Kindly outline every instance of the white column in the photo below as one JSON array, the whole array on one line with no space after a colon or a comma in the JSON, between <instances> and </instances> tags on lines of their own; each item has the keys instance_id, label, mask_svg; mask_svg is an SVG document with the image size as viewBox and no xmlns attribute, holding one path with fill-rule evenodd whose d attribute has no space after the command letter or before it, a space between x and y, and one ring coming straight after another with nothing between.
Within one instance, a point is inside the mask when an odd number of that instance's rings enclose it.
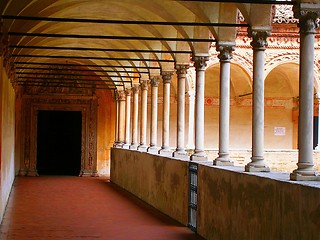
<instances>
[{"instance_id":1,"label":"white column","mask_svg":"<svg viewBox=\"0 0 320 240\"><path fill-rule=\"evenodd\" d=\"M118 133L119 137L117 147L123 147L123 146L125 139L125 102L126 96L124 91L118 91L119 101L119 118L118 129Z\"/></svg>"},{"instance_id":2,"label":"white column","mask_svg":"<svg viewBox=\"0 0 320 240\"><path fill-rule=\"evenodd\" d=\"M317 127L318 138L317 147L316 145L315 150L319 151L320 149L320 103L318 95L317 96L316 100L318 115L318 129Z\"/></svg>"},{"instance_id":3,"label":"white column","mask_svg":"<svg viewBox=\"0 0 320 240\"><path fill-rule=\"evenodd\" d=\"M162 72L163 86L163 109L162 130L162 145L160 151L159 149L159 154L161 155L168 156L172 156L172 151L170 148L169 139L170 141L170 125L169 127L170 119L170 86L171 80L173 73L171 72Z\"/></svg>"},{"instance_id":4,"label":"white column","mask_svg":"<svg viewBox=\"0 0 320 240\"><path fill-rule=\"evenodd\" d=\"M158 92L159 80L160 76L154 76L156 77L152 77L150 82L151 84L151 116L150 135L150 145L147 151L151 153L158 153L159 149L159 147L157 147L157 133L158 123L157 125L158 117Z\"/></svg>"},{"instance_id":5,"label":"white column","mask_svg":"<svg viewBox=\"0 0 320 240\"><path fill-rule=\"evenodd\" d=\"M130 148L131 141L130 143L131 125L130 127L131 123L131 89L126 89L125 93L126 95L126 107L125 124L125 143L123 147L123 148L128 149Z\"/></svg>"},{"instance_id":6,"label":"white column","mask_svg":"<svg viewBox=\"0 0 320 240\"><path fill-rule=\"evenodd\" d=\"M188 123L188 139L187 148L190 149L194 149L195 146L194 141L195 136L194 135L194 124L195 114L194 116L195 108L195 93L192 89L191 91L188 91L189 102L189 106Z\"/></svg>"},{"instance_id":7,"label":"white column","mask_svg":"<svg viewBox=\"0 0 320 240\"><path fill-rule=\"evenodd\" d=\"M317 19L319 16L319 9L303 9L303 6L310 8L313 4L300 4L295 7L295 16L299 18L300 36L300 61L299 84L299 114L298 137L298 142L299 156L297 166L299 167L290 174L290 180L320 180L318 173L314 168L313 153L313 120L314 98L314 35L318 26Z\"/></svg>"},{"instance_id":8,"label":"white column","mask_svg":"<svg viewBox=\"0 0 320 240\"><path fill-rule=\"evenodd\" d=\"M116 113L115 128L115 140L113 146L113 147L117 147L117 145L119 141L119 135L118 131L119 121L119 101L118 92L115 92L115 96L116 108Z\"/></svg>"},{"instance_id":9,"label":"white column","mask_svg":"<svg viewBox=\"0 0 320 240\"><path fill-rule=\"evenodd\" d=\"M221 53L217 56L220 60L220 94L219 117L219 148L218 157L213 161L213 165L222 165L227 166L234 165L232 161L230 160L229 155L229 140L230 118L230 61L232 58L232 51L234 51L234 44L218 44L217 49Z\"/></svg>"},{"instance_id":10,"label":"white column","mask_svg":"<svg viewBox=\"0 0 320 240\"><path fill-rule=\"evenodd\" d=\"M130 147L130 149L135 150L137 150L138 146L139 146L138 141L138 112L139 94L139 85L137 84L135 84L132 89L133 95L133 101L132 126L132 141Z\"/></svg>"},{"instance_id":11,"label":"white column","mask_svg":"<svg viewBox=\"0 0 320 240\"><path fill-rule=\"evenodd\" d=\"M204 149L204 97L205 69L208 58L207 56L194 56L193 58L195 67L196 69L196 92L195 115L195 148L194 152L191 156L191 160L194 161L205 161L207 160L207 156Z\"/></svg>"},{"instance_id":12,"label":"white column","mask_svg":"<svg viewBox=\"0 0 320 240\"><path fill-rule=\"evenodd\" d=\"M261 31L249 30L249 34L252 39L251 45L253 48L253 98L252 121L252 154L251 161L245 167L245 171L250 172L269 172L270 168L268 167L263 155L264 155L264 59L265 51L267 44L267 38L271 33L267 31Z\"/></svg>"},{"instance_id":13,"label":"white column","mask_svg":"<svg viewBox=\"0 0 320 240\"><path fill-rule=\"evenodd\" d=\"M177 113L177 147L175 151L173 152L173 156L177 158L187 159L189 158L186 151L185 150L185 96L186 86L185 88L186 80L186 76L187 70L189 66L187 65L176 65L177 74L178 82L178 92Z\"/></svg>"},{"instance_id":14,"label":"white column","mask_svg":"<svg viewBox=\"0 0 320 240\"><path fill-rule=\"evenodd\" d=\"M141 108L140 131L140 145L138 146L138 150L141 151L147 151L146 137L147 135L147 104L148 86L148 81L146 80L142 80L140 84L141 88Z\"/></svg>"}]
</instances>

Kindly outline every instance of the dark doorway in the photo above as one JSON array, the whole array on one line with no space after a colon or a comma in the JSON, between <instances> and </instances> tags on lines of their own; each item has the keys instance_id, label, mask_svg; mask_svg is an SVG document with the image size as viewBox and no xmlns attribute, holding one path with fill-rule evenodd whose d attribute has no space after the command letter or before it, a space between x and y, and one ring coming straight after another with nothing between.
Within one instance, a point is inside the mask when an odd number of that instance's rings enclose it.
<instances>
[{"instance_id":1,"label":"dark doorway","mask_svg":"<svg viewBox=\"0 0 320 240\"><path fill-rule=\"evenodd\" d=\"M81 168L81 147L82 113L79 111L38 111L37 146L37 169L39 174L48 175L79 175Z\"/></svg>"}]
</instances>

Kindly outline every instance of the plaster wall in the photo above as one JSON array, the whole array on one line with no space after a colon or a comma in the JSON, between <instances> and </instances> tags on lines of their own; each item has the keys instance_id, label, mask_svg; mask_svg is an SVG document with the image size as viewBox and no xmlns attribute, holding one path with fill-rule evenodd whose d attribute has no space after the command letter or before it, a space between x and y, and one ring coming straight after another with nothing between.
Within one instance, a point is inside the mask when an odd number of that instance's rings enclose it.
<instances>
[{"instance_id":1,"label":"plaster wall","mask_svg":"<svg viewBox=\"0 0 320 240\"><path fill-rule=\"evenodd\" d=\"M114 147L111 151L111 181L116 184L135 195L141 199L154 207L185 225L187 225L188 217L188 161L177 160L173 159L136 151L121 149L115 149Z\"/></svg>"},{"instance_id":2,"label":"plaster wall","mask_svg":"<svg viewBox=\"0 0 320 240\"><path fill-rule=\"evenodd\" d=\"M241 167L220 167L214 166L209 162L198 164L198 181L197 232L206 239L316 239L320 238L319 223L320 207L319 203L320 193L320 182L297 182L289 180L289 174L276 172L264 173L245 173ZM188 189L188 170L189 162L123 149L112 149L111 181L130 192L164 213L186 225L187 221L188 203L187 193Z\"/></svg>"},{"instance_id":3,"label":"plaster wall","mask_svg":"<svg viewBox=\"0 0 320 240\"><path fill-rule=\"evenodd\" d=\"M319 201L320 195L320 186L318 182L310 183L300 183L289 181L289 174L277 173L265 173L255 174L243 173L241 169L235 167L223 168L202 165L198 165L198 170L198 233L207 239L320 239L319 223L320 207Z\"/></svg>"},{"instance_id":4,"label":"plaster wall","mask_svg":"<svg viewBox=\"0 0 320 240\"><path fill-rule=\"evenodd\" d=\"M1 133L0 137L1 147L1 168L0 173L1 181L0 186L1 190L0 203L0 222L1 222L10 193L15 176L15 94L7 75L4 70L3 65L2 59L0 59L0 99L1 110L0 114L0 125Z\"/></svg>"},{"instance_id":5,"label":"plaster wall","mask_svg":"<svg viewBox=\"0 0 320 240\"><path fill-rule=\"evenodd\" d=\"M111 93L111 91L97 91L98 102L97 131L98 132L97 137L97 170L99 174L104 175L110 175L110 150L114 142L115 136L115 103Z\"/></svg>"}]
</instances>

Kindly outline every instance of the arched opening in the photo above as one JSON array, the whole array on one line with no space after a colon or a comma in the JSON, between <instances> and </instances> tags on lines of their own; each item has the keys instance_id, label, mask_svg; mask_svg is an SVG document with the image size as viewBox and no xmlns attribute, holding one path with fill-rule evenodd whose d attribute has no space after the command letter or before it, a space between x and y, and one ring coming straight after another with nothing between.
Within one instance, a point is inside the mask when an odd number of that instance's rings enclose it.
<instances>
[{"instance_id":1,"label":"arched opening","mask_svg":"<svg viewBox=\"0 0 320 240\"><path fill-rule=\"evenodd\" d=\"M299 85L299 66L294 63L286 63L278 66L271 70L269 74L266 76L265 83L265 144L268 149L297 149L298 129L298 107Z\"/></svg>"},{"instance_id":2,"label":"arched opening","mask_svg":"<svg viewBox=\"0 0 320 240\"><path fill-rule=\"evenodd\" d=\"M79 111L52 111L42 110L38 112L37 141L37 170L40 175L71 175L75 176L79 175L81 168L81 142L82 120L82 113Z\"/></svg>"}]
</instances>

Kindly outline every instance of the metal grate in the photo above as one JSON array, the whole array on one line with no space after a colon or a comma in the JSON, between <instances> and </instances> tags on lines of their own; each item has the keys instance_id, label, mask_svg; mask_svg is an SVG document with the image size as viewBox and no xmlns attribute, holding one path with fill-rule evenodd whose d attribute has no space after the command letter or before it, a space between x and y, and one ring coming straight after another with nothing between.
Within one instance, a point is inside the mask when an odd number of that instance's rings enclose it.
<instances>
[{"instance_id":1,"label":"metal grate","mask_svg":"<svg viewBox=\"0 0 320 240\"><path fill-rule=\"evenodd\" d=\"M197 226L197 172L198 168L197 164L193 163L190 163L189 168L189 207L188 214L189 216L188 225L191 230L196 232Z\"/></svg>"}]
</instances>

